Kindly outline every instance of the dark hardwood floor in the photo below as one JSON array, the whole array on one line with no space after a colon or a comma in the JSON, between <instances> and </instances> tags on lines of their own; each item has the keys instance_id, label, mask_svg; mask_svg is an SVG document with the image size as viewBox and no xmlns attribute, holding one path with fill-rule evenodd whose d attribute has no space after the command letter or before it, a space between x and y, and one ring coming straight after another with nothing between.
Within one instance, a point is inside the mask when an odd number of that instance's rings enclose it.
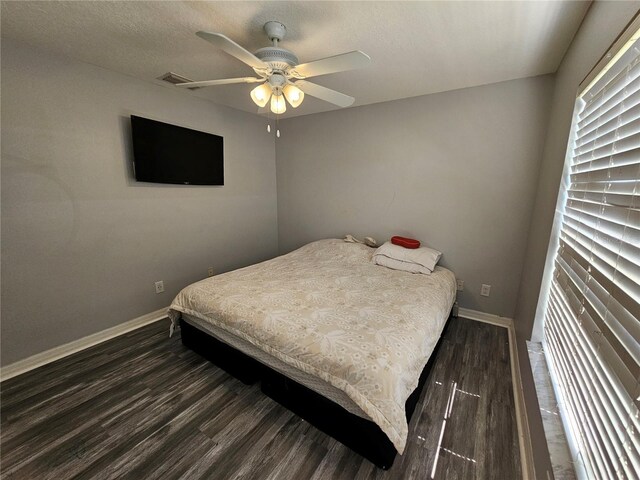
<instances>
[{"instance_id":1,"label":"dark hardwood floor","mask_svg":"<svg viewBox=\"0 0 640 480\"><path fill-rule=\"evenodd\" d=\"M520 479L520 461L509 360L508 335L504 328L463 319L453 319L410 425L407 448L390 470L384 472L262 394L258 385L246 386L181 345L179 333L168 339L168 319L155 323L0 384L1 433L0 438L0 472L3 479L279 479Z\"/></svg>"}]
</instances>

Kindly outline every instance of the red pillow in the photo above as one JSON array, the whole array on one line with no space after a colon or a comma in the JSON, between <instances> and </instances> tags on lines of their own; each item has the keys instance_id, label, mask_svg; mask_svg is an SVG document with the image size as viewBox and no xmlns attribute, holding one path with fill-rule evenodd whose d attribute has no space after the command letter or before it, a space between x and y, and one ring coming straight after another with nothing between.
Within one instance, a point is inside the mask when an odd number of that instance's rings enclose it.
<instances>
[{"instance_id":1,"label":"red pillow","mask_svg":"<svg viewBox=\"0 0 640 480\"><path fill-rule=\"evenodd\" d=\"M401 246L405 248L412 249L416 249L420 247L420 241L413 239L400 236L394 236L390 239L393 244Z\"/></svg>"}]
</instances>

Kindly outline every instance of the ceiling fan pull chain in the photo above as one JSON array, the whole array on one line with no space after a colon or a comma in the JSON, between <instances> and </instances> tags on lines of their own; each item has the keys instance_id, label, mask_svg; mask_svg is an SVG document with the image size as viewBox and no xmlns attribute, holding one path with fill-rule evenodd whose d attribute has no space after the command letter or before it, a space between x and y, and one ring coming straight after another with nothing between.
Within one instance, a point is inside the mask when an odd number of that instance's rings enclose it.
<instances>
[{"instance_id":1,"label":"ceiling fan pull chain","mask_svg":"<svg viewBox=\"0 0 640 480\"><path fill-rule=\"evenodd\" d=\"M267 132L270 133L271 133L271 115L270 111L267 111Z\"/></svg>"}]
</instances>

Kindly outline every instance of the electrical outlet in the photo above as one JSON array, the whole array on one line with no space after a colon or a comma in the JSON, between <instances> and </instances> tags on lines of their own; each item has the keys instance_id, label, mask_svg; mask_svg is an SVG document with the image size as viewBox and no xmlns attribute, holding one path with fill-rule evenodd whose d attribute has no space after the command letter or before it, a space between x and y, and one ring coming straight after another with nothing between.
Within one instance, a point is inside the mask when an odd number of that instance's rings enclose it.
<instances>
[{"instance_id":1,"label":"electrical outlet","mask_svg":"<svg viewBox=\"0 0 640 480\"><path fill-rule=\"evenodd\" d=\"M208 270L208 276L213 276L214 274L214 269L213 267L209 267Z\"/></svg>"},{"instance_id":2,"label":"electrical outlet","mask_svg":"<svg viewBox=\"0 0 640 480\"><path fill-rule=\"evenodd\" d=\"M457 280L457 291L463 291L464 289L464 280L458 279Z\"/></svg>"},{"instance_id":3,"label":"electrical outlet","mask_svg":"<svg viewBox=\"0 0 640 480\"><path fill-rule=\"evenodd\" d=\"M480 294L482 296L486 296L486 297L490 296L491 285L486 284L482 284Z\"/></svg>"},{"instance_id":4,"label":"electrical outlet","mask_svg":"<svg viewBox=\"0 0 640 480\"><path fill-rule=\"evenodd\" d=\"M155 283L155 290L157 294L164 292L164 286L163 281L158 281L156 282Z\"/></svg>"}]
</instances>

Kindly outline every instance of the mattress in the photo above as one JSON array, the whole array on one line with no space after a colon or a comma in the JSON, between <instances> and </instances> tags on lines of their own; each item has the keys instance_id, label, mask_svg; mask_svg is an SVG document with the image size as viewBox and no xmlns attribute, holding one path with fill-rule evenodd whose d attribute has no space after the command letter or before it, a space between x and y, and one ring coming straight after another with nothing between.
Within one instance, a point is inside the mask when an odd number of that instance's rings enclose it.
<instances>
[{"instance_id":1,"label":"mattress","mask_svg":"<svg viewBox=\"0 0 640 480\"><path fill-rule=\"evenodd\" d=\"M453 272L438 266L431 275L413 274L375 265L371 261L373 250L367 246L330 239L311 243L293 252L271 260L203 280L183 289L170 306L169 315L175 325L182 315L200 323L199 328L215 326L215 336L230 334L280 362L278 371L308 386L310 381L316 383L314 390L325 389L326 384L343 393L350 400L337 402L352 412L352 404L382 429L400 453L404 451L408 429L404 406L408 397L417 386L420 375L438 340L455 299L456 284ZM307 374L305 382L292 376L291 371ZM284 372L282 363L292 370Z\"/></svg>"}]
</instances>

